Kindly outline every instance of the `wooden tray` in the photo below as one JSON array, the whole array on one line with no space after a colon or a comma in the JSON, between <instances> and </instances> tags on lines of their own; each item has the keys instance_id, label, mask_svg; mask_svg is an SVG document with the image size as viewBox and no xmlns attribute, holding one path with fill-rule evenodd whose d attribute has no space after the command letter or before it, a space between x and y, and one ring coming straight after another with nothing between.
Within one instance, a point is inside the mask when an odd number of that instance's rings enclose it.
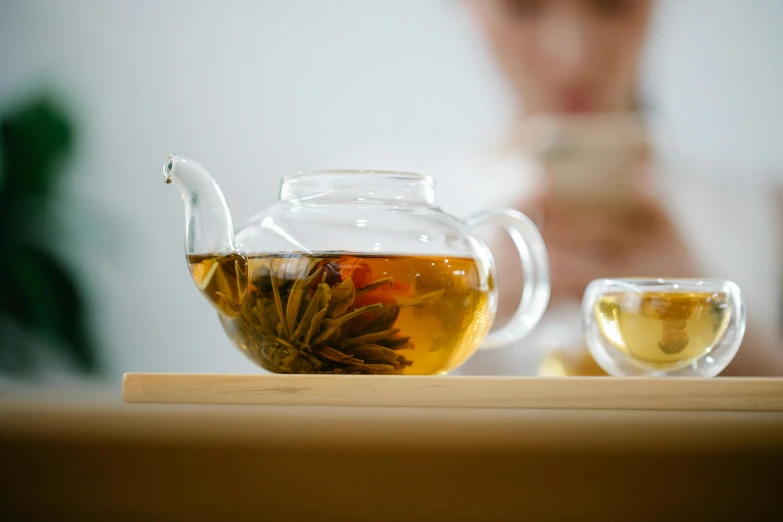
<instances>
[{"instance_id":1,"label":"wooden tray","mask_svg":"<svg viewBox=\"0 0 783 522\"><path fill-rule=\"evenodd\" d=\"M482 408L648 410L773 411L783 411L783 378L632 378L590 377L549 378L499 377L383 376L184 374L150 373L126 373L123 379L123 401L131 403L248 404L267 405L427 407Z\"/></svg>"}]
</instances>

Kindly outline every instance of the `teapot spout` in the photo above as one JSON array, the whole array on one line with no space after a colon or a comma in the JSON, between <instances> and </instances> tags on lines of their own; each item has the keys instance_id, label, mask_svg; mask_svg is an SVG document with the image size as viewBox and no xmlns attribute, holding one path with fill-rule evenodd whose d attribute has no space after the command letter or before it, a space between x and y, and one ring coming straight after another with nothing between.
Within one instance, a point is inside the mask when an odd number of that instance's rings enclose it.
<instances>
[{"instance_id":1,"label":"teapot spout","mask_svg":"<svg viewBox=\"0 0 783 522\"><path fill-rule=\"evenodd\" d=\"M204 168L194 161L171 153L167 158L163 170L165 183L173 183L179 190L182 196L185 208L185 244L187 255L237 252L230 212L226 204L224 196L218 185Z\"/></svg>"},{"instance_id":2,"label":"teapot spout","mask_svg":"<svg viewBox=\"0 0 783 522\"><path fill-rule=\"evenodd\" d=\"M182 195L185 208L185 246L189 267L194 281L200 290L221 315L231 318L240 312L247 290L247 260L235 242L231 216L221 190L204 168L194 161L172 154L167 159L163 169L165 183L174 183Z\"/></svg>"}]
</instances>

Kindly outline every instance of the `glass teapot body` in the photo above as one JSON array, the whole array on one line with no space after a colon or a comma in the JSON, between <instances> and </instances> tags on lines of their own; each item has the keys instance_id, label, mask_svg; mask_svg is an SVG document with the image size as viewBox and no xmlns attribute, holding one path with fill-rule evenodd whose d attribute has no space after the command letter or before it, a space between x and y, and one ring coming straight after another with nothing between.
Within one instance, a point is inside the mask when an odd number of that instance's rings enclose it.
<instances>
[{"instance_id":1,"label":"glass teapot body","mask_svg":"<svg viewBox=\"0 0 783 522\"><path fill-rule=\"evenodd\" d=\"M222 196L195 197L182 191L187 203L206 206L187 211L191 226L186 228L186 247L193 280L219 313L221 323L233 343L258 365L277 373L388 374L444 374L459 366L482 345L499 346L524 336L540 319L549 298L545 248L534 226L521 214L508 210L486 213L465 223L443 212L435 204L433 179L423 175L397 172L318 171L283 178L279 201L253 218L231 238L198 238L211 229L213 234L230 229L230 217L219 227L209 215L229 214ZM512 231L525 267L525 289L518 313L506 327L488 336L497 308L495 265L489 249L475 235L473 228L492 220Z\"/></svg>"}]
</instances>

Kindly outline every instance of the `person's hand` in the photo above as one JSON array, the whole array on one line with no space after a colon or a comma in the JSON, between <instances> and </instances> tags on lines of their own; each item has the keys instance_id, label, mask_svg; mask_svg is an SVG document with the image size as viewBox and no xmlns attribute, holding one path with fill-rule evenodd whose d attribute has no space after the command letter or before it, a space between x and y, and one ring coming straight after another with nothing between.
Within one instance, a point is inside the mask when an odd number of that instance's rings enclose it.
<instances>
[{"instance_id":1,"label":"person's hand","mask_svg":"<svg viewBox=\"0 0 783 522\"><path fill-rule=\"evenodd\" d=\"M596 206L576 206L559 200L547 192L532 202L530 212L538 221L549 255L553 299L564 297L581 298L589 282L602 277L691 277L695 275L693 260L688 249L673 223L660 203L651 196L638 195L622 210Z\"/></svg>"},{"instance_id":2,"label":"person's hand","mask_svg":"<svg viewBox=\"0 0 783 522\"><path fill-rule=\"evenodd\" d=\"M517 208L530 217L539 228L548 250L553 302L562 299L581 300L586 287L592 280L604 277L692 277L697 275L690 252L660 202L651 196L643 194L635 195L622 210L593 205L576 205L564 202L546 190L533 200L520 203ZM497 257L499 276L503 288L501 292L500 315L507 317L516 309L521 293L521 271L513 244L507 239L501 246Z\"/></svg>"}]
</instances>

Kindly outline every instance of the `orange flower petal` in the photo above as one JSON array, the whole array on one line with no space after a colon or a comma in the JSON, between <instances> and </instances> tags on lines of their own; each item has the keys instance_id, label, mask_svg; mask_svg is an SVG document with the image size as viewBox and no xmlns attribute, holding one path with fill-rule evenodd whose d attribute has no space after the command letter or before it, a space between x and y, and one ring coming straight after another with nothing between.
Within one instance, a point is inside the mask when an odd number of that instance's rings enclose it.
<instances>
[{"instance_id":1,"label":"orange flower petal","mask_svg":"<svg viewBox=\"0 0 783 522\"><path fill-rule=\"evenodd\" d=\"M340 273L341 279L344 280L352 277L355 288L359 289L372 281L372 271L370 267L365 261L353 256L343 256L339 258Z\"/></svg>"}]
</instances>

